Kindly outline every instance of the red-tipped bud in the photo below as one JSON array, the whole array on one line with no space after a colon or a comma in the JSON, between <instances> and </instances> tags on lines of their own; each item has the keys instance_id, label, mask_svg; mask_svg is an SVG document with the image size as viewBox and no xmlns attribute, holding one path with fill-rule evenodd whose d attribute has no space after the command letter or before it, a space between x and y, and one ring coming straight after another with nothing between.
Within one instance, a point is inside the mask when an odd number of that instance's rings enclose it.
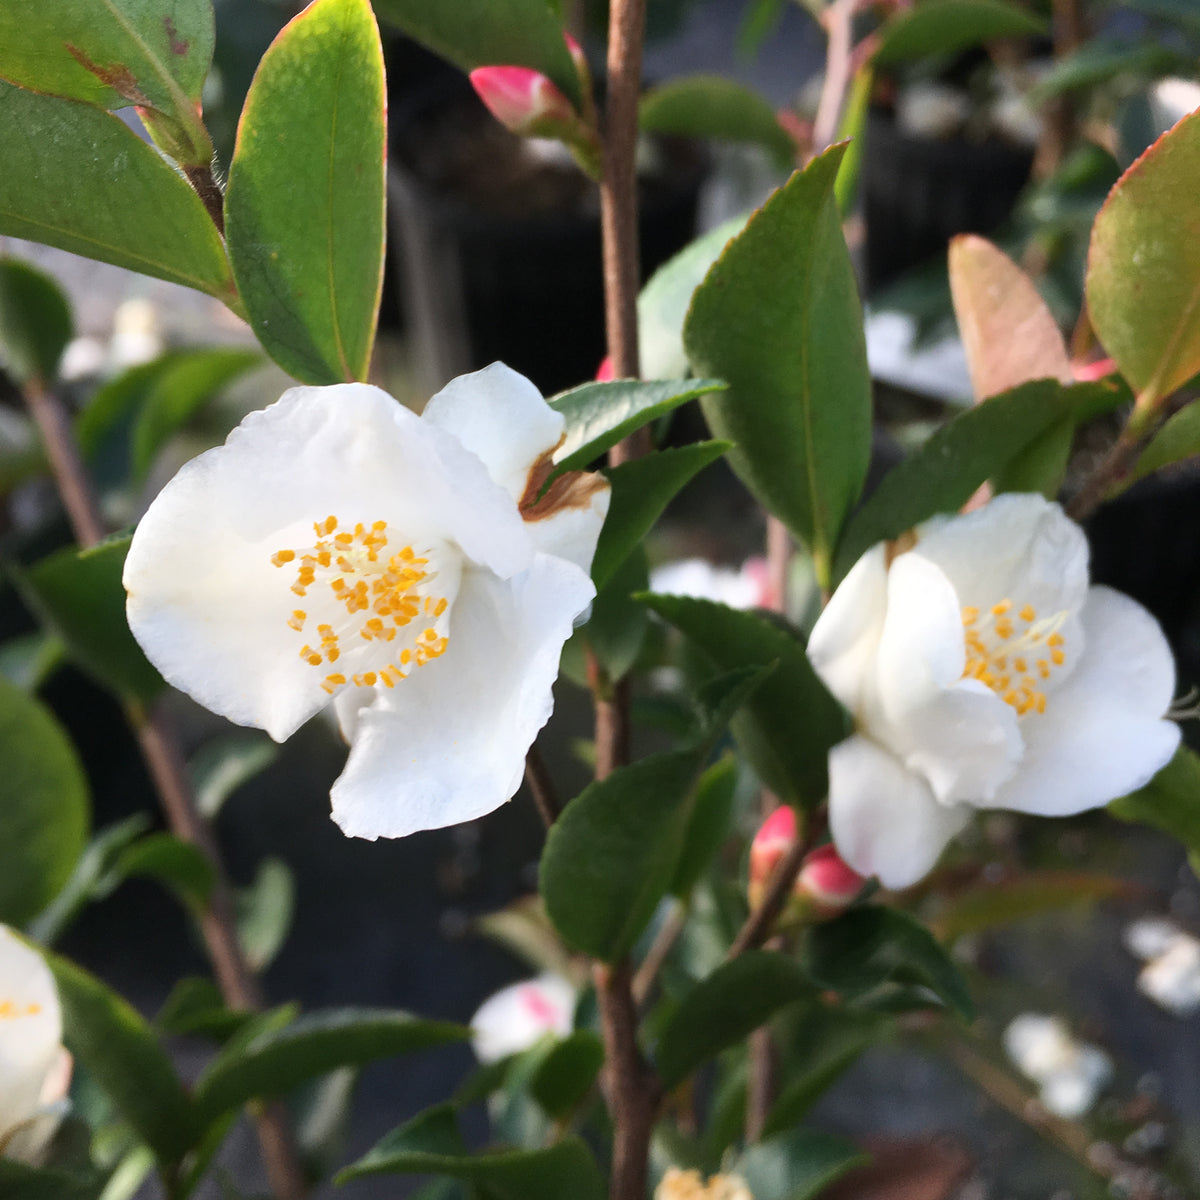
<instances>
[{"instance_id":1,"label":"red-tipped bud","mask_svg":"<svg viewBox=\"0 0 1200 1200\"><path fill-rule=\"evenodd\" d=\"M834 915L849 905L860 893L865 883L865 879L846 864L833 844L827 844L811 852L804 860L796 882L795 895L811 901L813 915L821 917Z\"/></svg>"},{"instance_id":2,"label":"red-tipped bud","mask_svg":"<svg viewBox=\"0 0 1200 1200\"><path fill-rule=\"evenodd\" d=\"M615 373L612 358L606 355L600 363L595 374L595 381L600 382L606 382L613 381L615 377Z\"/></svg>"},{"instance_id":3,"label":"red-tipped bud","mask_svg":"<svg viewBox=\"0 0 1200 1200\"><path fill-rule=\"evenodd\" d=\"M579 119L568 99L549 78L531 69L515 66L485 66L470 72L470 79L477 93L494 116L510 131L525 136L557 137L574 128Z\"/></svg>"},{"instance_id":4,"label":"red-tipped bud","mask_svg":"<svg viewBox=\"0 0 1200 1200\"><path fill-rule=\"evenodd\" d=\"M750 847L749 862L748 896L752 906L757 907L761 902L766 885L779 862L796 840L796 820L794 809L784 804L769 815L756 834Z\"/></svg>"},{"instance_id":5,"label":"red-tipped bud","mask_svg":"<svg viewBox=\"0 0 1200 1200\"><path fill-rule=\"evenodd\" d=\"M1072 363L1072 373L1076 382L1093 382L1104 378L1117 370L1115 362L1110 358L1102 358L1092 363Z\"/></svg>"}]
</instances>

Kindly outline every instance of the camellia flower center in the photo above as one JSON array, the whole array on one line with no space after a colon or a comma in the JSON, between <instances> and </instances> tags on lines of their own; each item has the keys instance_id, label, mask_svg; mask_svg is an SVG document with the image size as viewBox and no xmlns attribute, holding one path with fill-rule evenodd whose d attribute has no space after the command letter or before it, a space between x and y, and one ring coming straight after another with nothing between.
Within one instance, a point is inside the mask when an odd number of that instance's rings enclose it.
<instances>
[{"instance_id":1,"label":"camellia flower center","mask_svg":"<svg viewBox=\"0 0 1200 1200\"><path fill-rule=\"evenodd\" d=\"M450 598L432 587L439 576L430 550L417 551L410 543L393 550L385 520L343 528L335 515L313 524L316 540L312 547L279 550L270 559L277 568L299 564L291 591L306 604L292 609L285 622L299 634L308 635L298 655L316 669L332 667L346 653L361 662L363 643L377 651L369 656L369 669L347 675L343 670L327 671L321 685L330 695L348 683L369 688L381 684L390 688L414 670L441 656L447 648Z\"/></svg>"},{"instance_id":2,"label":"camellia flower center","mask_svg":"<svg viewBox=\"0 0 1200 1200\"><path fill-rule=\"evenodd\" d=\"M1043 686L1055 669L1065 663L1064 637L1058 632L1068 614L1063 611L1041 620L1029 603L1016 610L1013 600L1007 598L983 611L974 606L963 606L962 617L967 658L963 677L978 679L1015 709L1019 716L1044 712L1046 700Z\"/></svg>"}]
</instances>

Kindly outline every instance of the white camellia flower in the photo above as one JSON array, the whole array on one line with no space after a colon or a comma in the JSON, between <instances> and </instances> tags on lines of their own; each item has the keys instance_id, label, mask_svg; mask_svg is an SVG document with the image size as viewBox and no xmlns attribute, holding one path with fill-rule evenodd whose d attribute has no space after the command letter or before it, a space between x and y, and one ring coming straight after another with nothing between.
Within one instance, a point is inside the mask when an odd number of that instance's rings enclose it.
<instances>
[{"instance_id":1,"label":"white camellia flower","mask_svg":"<svg viewBox=\"0 0 1200 1200\"><path fill-rule=\"evenodd\" d=\"M1007 494L968 514L932 519L901 542L876 545L851 569L813 629L808 649L815 670L854 717L856 732L830 752L830 829L843 858L862 875L877 875L887 887L906 887L924 876L977 808L1005 809L1046 816L1065 816L1098 807L1145 784L1172 756L1181 738L1176 724L1164 718L1174 691L1173 659L1158 623L1144 608L1120 593L1088 583L1088 549L1084 534L1057 506L1038 495Z\"/></svg>"},{"instance_id":2,"label":"white camellia flower","mask_svg":"<svg viewBox=\"0 0 1200 1200\"><path fill-rule=\"evenodd\" d=\"M1112 1078L1113 1064L1108 1055L1098 1047L1074 1038L1060 1017L1036 1013L1022 1013L1005 1028L1003 1039L1005 1050L1019 1070L1040 1087L1039 1097L1043 1105L1054 1114L1069 1119L1079 1118L1092 1108L1099 1094Z\"/></svg>"},{"instance_id":3,"label":"white camellia flower","mask_svg":"<svg viewBox=\"0 0 1200 1200\"><path fill-rule=\"evenodd\" d=\"M156 498L134 534L125 567L129 625L148 656L168 681L235 723L257 726L282 741L331 699L351 750L346 768L332 789L333 816L346 834L374 839L467 821L492 811L517 792L526 750L549 716L561 647L595 594L588 571L608 502L608 484L598 475L568 472L543 491L565 423L527 379L498 363L452 381L430 401L419 418L376 387L360 384L293 388L269 408L249 415L223 444L188 463Z\"/></svg>"},{"instance_id":4,"label":"white camellia flower","mask_svg":"<svg viewBox=\"0 0 1200 1200\"><path fill-rule=\"evenodd\" d=\"M566 979L554 973L545 973L536 978L508 986L487 999L471 1019L473 1049L480 1063L487 1064L530 1048L548 1033L560 1038L571 1032L576 1001L576 990Z\"/></svg>"},{"instance_id":5,"label":"white camellia flower","mask_svg":"<svg viewBox=\"0 0 1200 1200\"><path fill-rule=\"evenodd\" d=\"M0 924L0 1156L38 1164L63 1115L71 1073L71 1057L61 1045L61 1013L53 977L41 957L4 926Z\"/></svg>"}]
</instances>

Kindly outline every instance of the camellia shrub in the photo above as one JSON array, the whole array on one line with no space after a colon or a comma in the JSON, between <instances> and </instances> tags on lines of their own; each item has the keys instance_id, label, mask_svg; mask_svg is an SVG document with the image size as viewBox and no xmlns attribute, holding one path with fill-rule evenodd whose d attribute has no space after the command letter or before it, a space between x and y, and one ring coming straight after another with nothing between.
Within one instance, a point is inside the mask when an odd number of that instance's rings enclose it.
<instances>
[{"instance_id":1,"label":"camellia shrub","mask_svg":"<svg viewBox=\"0 0 1200 1200\"><path fill-rule=\"evenodd\" d=\"M52 278L13 257L0 260L0 367L21 410L0 483L52 478L76 544L5 555L6 576L40 626L0 647L0 1198L126 1200L147 1180L170 1200L198 1194L240 1113L254 1122L273 1195L290 1200L328 1182L284 1102L314 1086L344 1108L346 1070L452 1042L472 1042L481 1068L355 1161L335 1163L335 1183L378 1174L431 1177L421 1196L489 1200L808 1200L837 1182L867 1197L862 1148L806 1124L810 1107L867 1046L905 1036L936 1044L1112 1195L1195 1195L1185 1155L1148 1157L1087 1115L1112 1063L1059 1018L1026 1013L1001 1038L975 1019L991 981L952 952L960 935L1122 889L1102 871L1022 866L996 882L979 811L1062 818L1105 808L1200 851L1200 760L1182 743L1175 660L1157 618L1129 596L1092 582L1083 521L1135 482L1200 453L1194 381L1200 370L1200 112L1185 116L1123 172L1093 223L1082 316L1069 348L1029 275L988 240L966 235L950 244L950 284L976 396L866 490L874 418L862 310L843 227L859 168L861 127L873 66L1039 33L1037 14L1002 0L817 5L830 32L829 70L814 124L776 115L749 90L712 76L665 83L639 103L643 2L612 0L603 105L584 53L549 0L377 0L378 15L464 69L493 115L518 136L557 140L600 191L609 353L599 378L550 397L502 362L446 381L418 414L369 381L384 266L386 109L381 38L369 0L312 0L264 53L244 103L231 161L216 162L201 103L215 43L209 0L7 0L0 8L0 230L183 285L220 300L296 383L165 482L132 529L117 529L97 490L143 489L165 443L260 355L230 349L175 352L115 374L74 412L62 383L71 309ZM265 1009L257 974L272 952L242 927L209 821L228 792L265 765L262 743L222 742L186 764L161 706L168 687L281 743L327 708L350 748L329 805L345 837L398 838L532 802L546 825L536 896L511 913L540 946L540 970L485 1002L470 1025L388 1008ZM635 193L638 121L644 129L757 142L793 170L759 209L696 240L639 287ZM155 1023L54 947L85 907L136 874L163 882L195 920L213 977L181 981ZM163 832L141 817L93 832L80 757L38 691L65 661L86 670L121 704L162 802ZM723 457L764 514L769 534L738 575L691 563L649 574L645 543L669 502L699 473ZM583 686L594 707L593 782L565 796L536 747L556 697ZM1181 1013L1199 1005L1197 943L1152 921L1130 932L1148 993ZM673 410L696 402L712 438L668 446L658 441ZM182 1032L206 1039L204 1067L185 1084L163 1039ZM485 1100L494 1123L483 1145L463 1138L461 1108ZM635 757L632 730L653 722L658 751ZM134 108L146 137L114 114ZM856 8L871 28L852 45Z\"/></svg>"}]
</instances>

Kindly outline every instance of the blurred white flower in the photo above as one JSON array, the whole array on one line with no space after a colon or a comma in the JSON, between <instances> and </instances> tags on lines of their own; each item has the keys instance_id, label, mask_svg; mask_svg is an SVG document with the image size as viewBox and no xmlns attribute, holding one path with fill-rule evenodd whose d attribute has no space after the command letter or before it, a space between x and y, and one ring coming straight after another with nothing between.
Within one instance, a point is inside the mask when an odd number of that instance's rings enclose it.
<instances>
[{"instance_id":1,"label":"blurred white flower","mask_svg":"<svg viewBox=\"0 0 1200 1200\"><path fill-rule=\"evenodd\" d=\"M588 572L610 493L602 477L572 471L543 490L565 423L528 380L499 363L455 380L430 400L420 419L378 388L360 384L292 388L277 403L246 418L225 443L188 463L156 498L135 533L125 565L129 626L163 677L217 713L283 740L331 700L352 751L331 795L334 818L347 834L374 839L449 825L487 814L512 796L521 782L525 752L550 714L561 647L595 593Z\"/></svg>"},{"instance_id":2,"label":"blurred white flower","mask_svg":"<svg viewBox=\"0 0 1200 1200\"><path fill-rule=\"evenodd\" d=\"M909 84L898 92L895 103L896 124L903 133L915 138L951 138L959 132L970 114L970 99L961 89L931 81Z\"/></svg>"},{"instance_id":3,"label":"blurred white flower","mask_svg":"<svg viewBox=\"0 0 1200 1200\"><path fill-rule=\"evenodd\" d=\"M1138 977L1137 985L1140 991L1167 1011L1178 1017L1188 1017L1200 1010L1200 941L1179 929L1172 923L1160 918L1145 918L1135 922L1126 930L1125 943L1130 952L1147 962Z\"/></svg>"},{"instance_id":4,"label":"blurred white flower","mask_svg":"<svg viewBox=\"0 0 1200 1200\"><path fill-rule=\"evenodd\" d=\"M693 558L671 561L656 567L650 572L650 590L659 594L679 595L715 601L734 608L745 609L765 606L767 599L767 566L764 558L755 556L746 560L738 570L727 567L717 566L705 559Z\"/></svg>"},{"instance_id":5,"label":"blurred white flower","mask_svg":"<svg viewBox=\"0 0 1200 1200\"><path fill-rule=\"evenodd\" d=\"M61 1013L53 977L41 957L4 926L0 924L0 1155L38 1165L67 1107L66 1098L71 1076L72 1059L61 1044Z\"/></svg>"},{"instance_id":6,"label":"blurred white flower","mask_svg":"<svg viewBox=\"0 0 1200 1200\"><path fill-rule=\"evenodd\" d=\"M487 999L471 1019L473 1049L480 1062L486 1064L530 1048L547 1033L560 1038L571 1032L576 1001L576 990L567 980L555 974L545 973L536 978L505 987Z\"/></svg>"},{"instance_id":7,"label":"blurred white flower","mask_svg":"<svg viewBox=\"0 0 1200 1200\"><path fill-rule=\"evenodd\" d=\"M1026 1012L1015 1018L1006 1029L1003 1036L1005 1050L1017 1068L1040 1087L1039 1099L1051 1113L1070 1119L1082 1116L1093 1106L1099 1094L1111 1079L1113 1070L1111 1059L1099 1047L1074 1039L1060 1017Z\"/></svg>"},{"instance_id":8,"label":"blurred white flower","mask_svg":"<svg viewBox=\"0 0 1200 1200\"><path fill-rule=\"evenodd\" d=\"M807 651L817 672L854 717L857 732L830 751L829 817L834 842L850 867L893 888L909 886L924 876L977 808L1005 809L1045 816L1065 816L1098 807L1145 784L1172 757L1180 738L1178 726L1164 718L1174 691L1174 661L1160 627L1145 608L1107 587L1088 587L1088 550L1083 531L1040 495L1007 494L970 514L932 519L901 542L874 546L853 567L814 626Z\"/></svg>"}]
</instances>

